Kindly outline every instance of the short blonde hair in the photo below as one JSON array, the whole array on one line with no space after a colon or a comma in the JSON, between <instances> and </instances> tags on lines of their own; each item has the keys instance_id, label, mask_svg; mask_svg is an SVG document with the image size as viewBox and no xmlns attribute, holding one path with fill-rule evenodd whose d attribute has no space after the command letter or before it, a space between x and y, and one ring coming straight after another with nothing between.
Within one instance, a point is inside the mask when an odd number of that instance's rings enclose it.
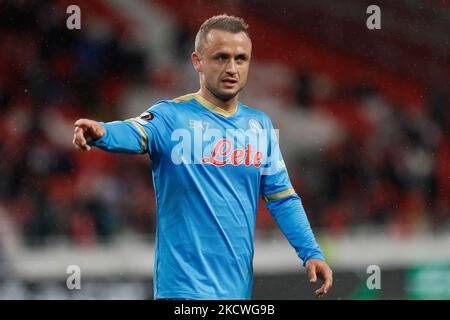
<instances>
[{"instance_id":1,"label":"short blonde hair","mask_svg":"<svg viewBox=\"0 0 450 320\"><path fill-rule=\"evenodd\" d=\"M249 26L245 22L243 18L232 16L225 14L220 15L216 15L204 21L196 35L195 42L195 51L200 52L203 48L203 43L206 37L210 30L215 29L229 32L233 33L237 33L244 32L250 40L249 34L247 30Z\"/></svg>"}]
</instances>

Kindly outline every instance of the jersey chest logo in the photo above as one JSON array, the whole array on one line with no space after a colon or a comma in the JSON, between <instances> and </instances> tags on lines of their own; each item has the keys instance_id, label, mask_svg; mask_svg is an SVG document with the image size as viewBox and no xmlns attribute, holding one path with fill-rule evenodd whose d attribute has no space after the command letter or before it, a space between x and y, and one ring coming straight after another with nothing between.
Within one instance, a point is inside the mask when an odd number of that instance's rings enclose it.
<instances>
[{"instance_id":1,"label":"jersey chest logo","mask_svg":"<svg viewBox=\"0 0 450 320\"><path fill-rule=\"evenodd\" d=\"M253 152L251 144L247 144L245 149L239 148L233 149L231 141L227 139L222 139L215 144L214 148L210 157L203 157L202 162L204 164L212 164L219 167L223 166L227 164L231 164L237 166L242 164L248 167L252 165L258 168L262 165L261 161L263 157L263 153L259 151Z\"/></svg>"},{"instance_id":2,"label":"jersey chest logo","mask_svg":"<svg viewBox=\"0 0 450 320\"><path fill-rule=\"evenodd\" d=\"M213 165L218 167L222 167L227 165L251 167L259 168L267 162L268 144L268 134L262 130L258 130L250 129L246 130L240 129L231 129L221 130L212 128L204 130L202 125L197 125L193 130L182 128L173 131L171 137L171 160L175 165L182 164L194 164Z\"/></svg>"}]
</instances>

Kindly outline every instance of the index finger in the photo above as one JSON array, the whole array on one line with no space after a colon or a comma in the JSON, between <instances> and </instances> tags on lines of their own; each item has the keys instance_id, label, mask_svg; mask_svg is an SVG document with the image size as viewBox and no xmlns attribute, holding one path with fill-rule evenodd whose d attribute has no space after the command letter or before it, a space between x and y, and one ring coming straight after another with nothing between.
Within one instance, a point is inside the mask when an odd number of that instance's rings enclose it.
<instances>
[{"instance_id":1,"label":"index finger","mask_svg":"<svg viewBox=\"0 0 450 320\"><path fill-rule=\"evenodd\" d=\"M91 121L92 120L86 119L78 119L74 124L74 126L79 127L85 127L89 125Z\"/></svg>"}]
</instances>

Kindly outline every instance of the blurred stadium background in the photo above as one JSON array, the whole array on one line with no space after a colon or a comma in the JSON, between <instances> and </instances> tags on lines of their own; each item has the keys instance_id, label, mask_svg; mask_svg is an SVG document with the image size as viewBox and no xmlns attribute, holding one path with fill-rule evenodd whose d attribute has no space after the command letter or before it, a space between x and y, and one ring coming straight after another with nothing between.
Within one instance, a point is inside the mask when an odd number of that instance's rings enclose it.
<instances>
[{"instance_id":1,"label":"blurred stadium background","mask_svg":"<svg viewBox=\"0 0 450 320\"><path fill-rule=\"evenodd\" d=\"M198 80L189 59L196 30L205 18L223 12L244 17L249 24L254 46L249 83L240 100L268 113L280 131L281 144L292 180L303 201L315 233L335 272L335 285L328 299L450 299L450 113L449 95L450 73L450 3L438 0L400 0L396 1L254 0L186 1L174 0L0 1L0 299L152 299L153 245L156 220L149 157L109 154L96 150L86 154L77 153L71 144L74 121L81 116L106 121L135 117L158 100L176 97L197 90ZM256 235L254 299L313 299L313 291L293 251L261 202ZM366 7L376 3L381 7L382 30L369 31L366 27ZM68 291L66 267L77 264L81 269L81 290ZM73 3L81 8L81 30L68 30L66 8ZM378 265L381 270L381 290L369 290L366 285L369 265Z\"/></svg>"}]
</instances>

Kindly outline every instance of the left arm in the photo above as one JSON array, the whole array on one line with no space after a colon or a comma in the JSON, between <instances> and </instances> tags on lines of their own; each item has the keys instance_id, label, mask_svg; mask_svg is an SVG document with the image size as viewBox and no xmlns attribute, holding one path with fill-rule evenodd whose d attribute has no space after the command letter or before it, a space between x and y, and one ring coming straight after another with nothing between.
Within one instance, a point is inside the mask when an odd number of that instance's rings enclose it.
<instances>
[{"instance_id":1,"label":"left arm","mask_svg":"<svg viewBox=\"0 0 450 320\"><path fill-rule=\"evenodd\" d=\"M332 286L332 273L331 269L325 261L325 258L316 241L311 227L300 199L293 189L288 190L289 195L280 199L276 199L276 195L265 196L266 205L283 233L291 245L295 250L299 258L303 260L303 264L306 268L310 282L315 283L318 277L324 282L321 288L317 289L315 293L317 297L323 297L329 291ZM270 200L271 196L273 200Z\"/></svg>"},{"instance_id":2,"label":"left arm","mask_svg":"<svg viewBox=\"0 0 450 320\"><path fill-rule=\"evenodd\" d=\"M307 270L310 281L315 282L318 277L324 281L323 286L316 291L316 296L321 297L328 292L332 285L332 272L325 260L325 258L315 238L300 198L295 192L293 188L279 147L278 140L270 120L266 127L269 129L268 135L267 162L262 174L260 192L266 202L266 205L283 233L300 258Z\"/></svg>"},{"instance_id":3,"label":"left arm","mask_svg":"<svg viewBox=\"0 0 450 320\"><path fill-rule=\"evenodd\" d=\"M289 189L291 194L280 199L266 200L266 205L283 233L302 261L305 267L309 259L319 259L325 261L325 257L321 251L319 246L316 241L300 199L293 189ZM269 196L265 196L266 199L272 197L276 197L276 195Z\"/></svg>"}]
</instances>

